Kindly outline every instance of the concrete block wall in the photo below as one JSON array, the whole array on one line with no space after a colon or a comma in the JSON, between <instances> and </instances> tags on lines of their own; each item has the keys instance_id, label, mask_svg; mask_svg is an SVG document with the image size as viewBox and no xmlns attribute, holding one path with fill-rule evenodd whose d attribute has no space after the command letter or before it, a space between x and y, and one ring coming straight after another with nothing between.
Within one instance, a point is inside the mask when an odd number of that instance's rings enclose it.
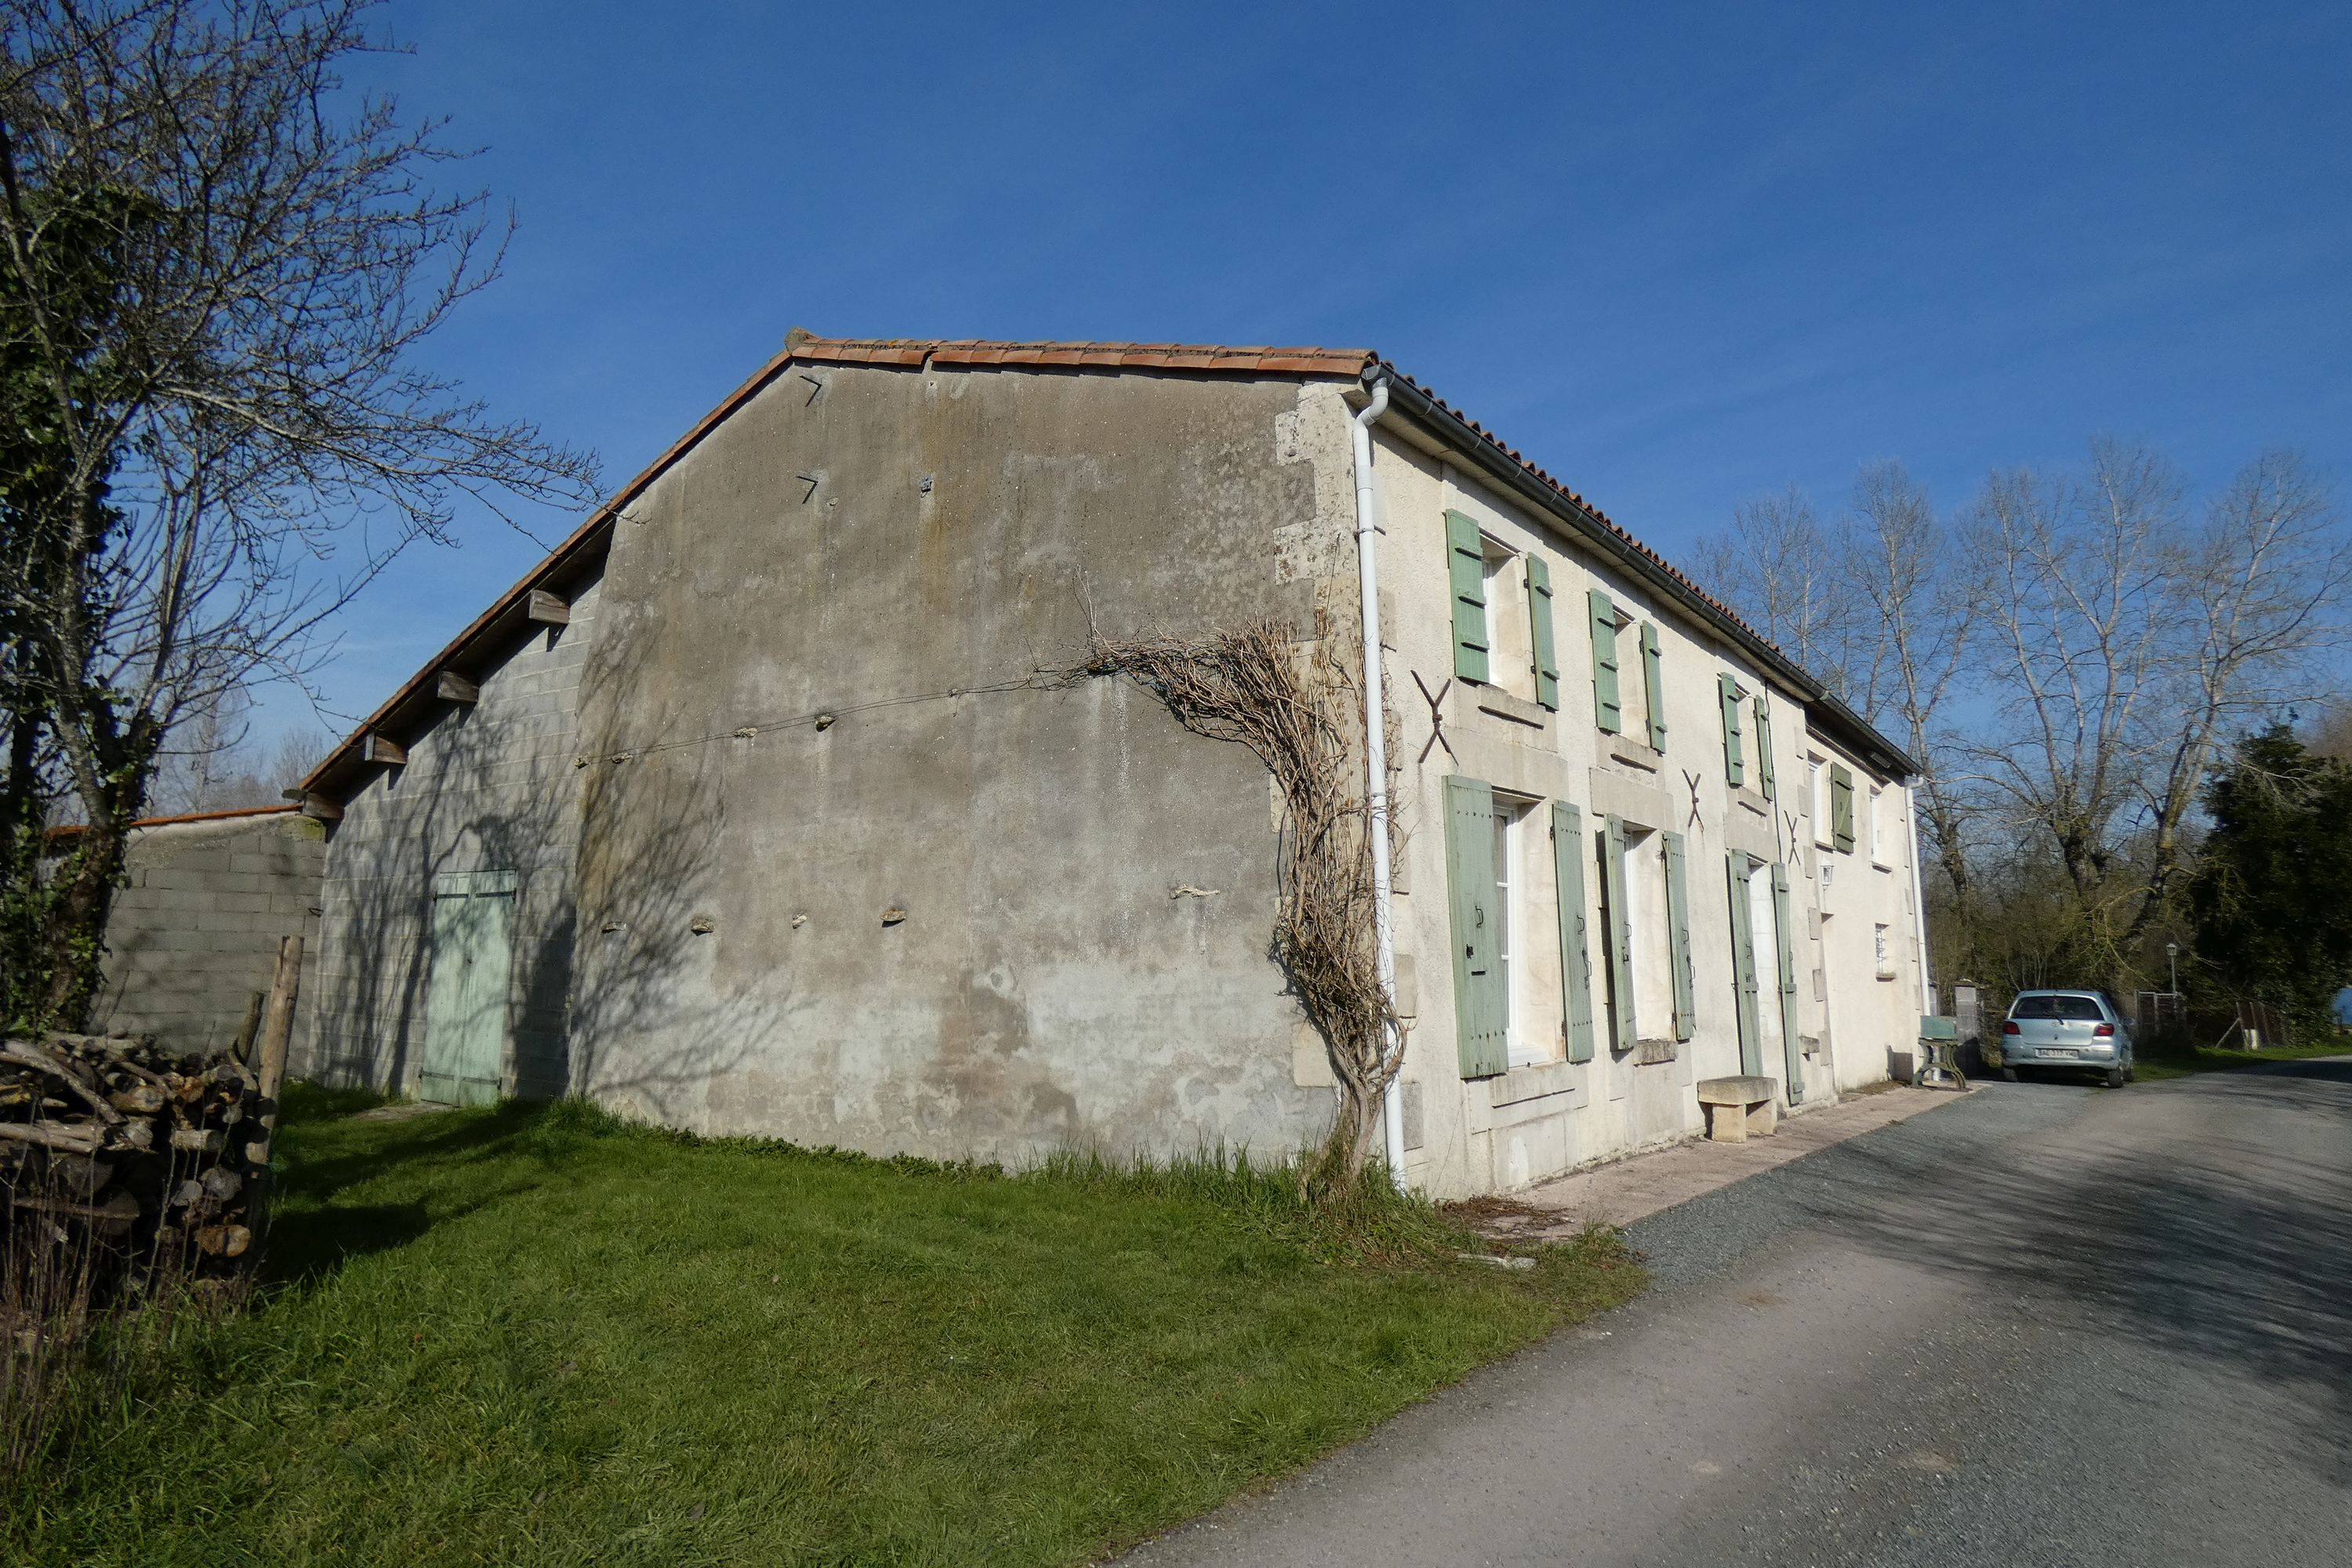
<instances>
[{"instance_id":1,"label":"concrete block wall","mask_svg":"<svg viewBox=\"0 0 2352 1568\"><path fill-rule=\"evenodd\" d=\"M478 703L446 704L430 730L407 741L405 764L383 767L348 799L329 839L321 901L324 958L309 996L310 1050L297 1058L297 1070L325 1081L405 1089L413 1085L424 1040L432 970L432 892L436 877L449 872L510 870L518 873L504 1091L527 1097L558 1096L569 1088L568 1021L575 924L574 870L579 832L576 711L581 673L596 625L600 586L592 580L571 589L571 621L559 630L535 626L487 668L471 673L480 688Z\"/></svg>"},{"instance_id":2,"label":"concrete block wall","mask_svg":"<svg viewBox=\"0 0 2352 1568\"><path fill-rule=\"evenodd\" d=\"M322 825L288 811L161 823L135 830L126 852L126 882L117 892L109 921L102 989L91 1020L99 1030L152 1034L170 1044L202 1049L234 1039L247 1015L252 994L270 985L281 936L304 936L307 967L318 962L318 910L325 852ZM303 1021L298 1013L295 1048L305 1045Z\"/></svg>"}]
</instances>

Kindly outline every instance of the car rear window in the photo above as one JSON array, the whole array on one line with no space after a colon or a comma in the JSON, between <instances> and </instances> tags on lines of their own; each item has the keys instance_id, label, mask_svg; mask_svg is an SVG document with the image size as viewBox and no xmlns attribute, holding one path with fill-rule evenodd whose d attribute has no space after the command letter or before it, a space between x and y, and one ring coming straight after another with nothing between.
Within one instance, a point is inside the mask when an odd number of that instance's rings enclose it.
<instances>
[{"instance_id":1,"label":"car rear window","mask_svg":"<svg viewBox=\"0 0 2352 1568\"><path fill-rule=\"evenodd\" d=\"M2084 1021L2100 1021L2105 1017L2098 1002L2092 997L2071 995L2027 995L2017 998L2011 1012L2011 1017Z\"/></svg>"}]
</instances>

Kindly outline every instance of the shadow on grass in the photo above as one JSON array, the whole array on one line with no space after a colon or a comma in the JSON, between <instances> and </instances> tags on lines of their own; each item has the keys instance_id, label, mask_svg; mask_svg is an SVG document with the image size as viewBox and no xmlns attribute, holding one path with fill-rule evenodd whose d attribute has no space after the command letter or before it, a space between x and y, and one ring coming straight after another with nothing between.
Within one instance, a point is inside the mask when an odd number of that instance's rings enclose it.
<instances>
[{"instance_id":1,"label":"shadow on grass","mask_svg":"<svg viewBox=\"0 0 2352 1568\"><path fill-rule=\"evenodd\" d=\"M290 1135L281 1145L288 1155L261 1278L268 1286L320 1281L355 1258L410 1245L434 1229L540 1185L530 1178L485 1183L478 1174L436 1184L436 1171L453 1177L466 1166L521 1160L543 1171L562 1155L544 1136L551 1120L562 1121L550 1104L511 1101L487 1111L427 1111L394 1121L362 1124L333 1106L368 1091L320 1091L298 1108L289 1094ZM385 1201L344 1201L346 1194L388 1177L432 1190Z\"/></svg>"}]
</instances>

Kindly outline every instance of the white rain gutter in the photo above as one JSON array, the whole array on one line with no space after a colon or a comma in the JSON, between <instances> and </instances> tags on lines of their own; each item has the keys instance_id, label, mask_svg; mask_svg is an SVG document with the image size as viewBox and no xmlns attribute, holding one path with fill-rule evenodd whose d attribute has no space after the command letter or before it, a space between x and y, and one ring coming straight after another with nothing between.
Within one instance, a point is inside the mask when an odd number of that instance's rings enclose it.
<instances>
[{"instance_id":1,"label":"white rain gutter","mask_svg":"<svg viewBox=\"0 0 2352 1568\"><path fill-rule=\"evenodd\" d=\"M1920 838L1916 803L1916 783L1906 783L1905 797L1911 837L1911 853L1914 889L1915 930L1921 994L1921 1009L1924 1016L1937 1015L1937 994L1929 969L1928 950L1926 935L1926 916L1921 863Z\"/></svg>"},{"instance_id":2,"label":"white rain gutter","mask_svg":"<svg viewBox=\"0 0 2352 1568\"><path fill-rule=\"evenodd\" d=\"M1388 1012L1395 1013L1396 993L1382 665L1379 616L1375 510L1370 429L1389 405L1390 384L1385 375L1370 385L1370 402L1353 419L1352 435L1355 474L1367 770L1368 831L1370 835L1378 977ZM1404 1188L1404 1151L1400 1083L1392 1079L1383 1097L1382 1121L1386 1163L1396 1185ZM1397 1046L1391 1030L1383 1030L1382 1060Z\"/></svg>"}]
</instances>

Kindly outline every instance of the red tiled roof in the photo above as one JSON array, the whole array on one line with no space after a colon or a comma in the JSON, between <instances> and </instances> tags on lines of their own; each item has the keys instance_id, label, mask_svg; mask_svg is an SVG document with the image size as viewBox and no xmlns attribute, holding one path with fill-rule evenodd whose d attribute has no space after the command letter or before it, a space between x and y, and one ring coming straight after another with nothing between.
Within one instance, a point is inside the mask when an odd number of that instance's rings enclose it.
<instances>
[{"instance_id":1,"label":"red tiled roof","mask_svg":"<svg viewBox=\"0 0 2352 1568\"><path fill-rule=\"evenodd\" d=\"M1599 509L1464 413L1453 407L1428 387L1385 361L1377 362L1381 371L1423 394L1435 407L1456 419L1544 486L1580 507L1601 526L1757 641L1779 653L1777 647L1751 626L1729 606L1703 589L1679 569Z\"/></svg>"},{"instance_id":2,"label":"red tiled roof","mask_svg":"<svg viewBox=\"0 0 2352 1568\"><path fill-rule=\"evenodd\" d=\"M837 339L810 337L796 340L791 351L801 359L823 363L869 363L916 366L929 363L963 365L1069 366L1121 369L1177 369L1257 374L1326 374L1353 377L1377 360L1371 350L1310 347L1240 346L1075 341L1029 342L971 340Z\"/></svg>"},{"instance_id":3,"label":"red tiled roof","mask_svg":"<svg viewBox=\"0 0 2352 1568\"><path fill-rule=\"evenodd\" d=\"M141 818L129 825L133 829L291 813L299 809L295 804L288 803ZM50 840L75 836L86 830L85 824L65 824L47 828L45 837Z\"/></svg>"}]
</instances>

